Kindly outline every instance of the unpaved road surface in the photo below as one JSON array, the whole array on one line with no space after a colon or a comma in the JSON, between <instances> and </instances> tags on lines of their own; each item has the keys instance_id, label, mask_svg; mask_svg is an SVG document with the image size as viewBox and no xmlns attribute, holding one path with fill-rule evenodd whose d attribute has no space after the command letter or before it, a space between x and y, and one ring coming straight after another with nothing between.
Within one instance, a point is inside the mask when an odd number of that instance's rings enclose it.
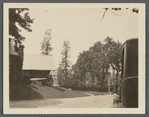
<instances>
[{"instance_id":1,"label":"unpaved road surface","mask_svg":"<svg viewBox=\"0 0 149 117\"><path fill-rule=\"evenodd\" d=\"M80 97L70 98L64 98L50 99L38 100L22 101L14 101L10 102L10 108L112 108L113 99L113 95L99 95L97 96Z\"/></svg>"}]
</instances>

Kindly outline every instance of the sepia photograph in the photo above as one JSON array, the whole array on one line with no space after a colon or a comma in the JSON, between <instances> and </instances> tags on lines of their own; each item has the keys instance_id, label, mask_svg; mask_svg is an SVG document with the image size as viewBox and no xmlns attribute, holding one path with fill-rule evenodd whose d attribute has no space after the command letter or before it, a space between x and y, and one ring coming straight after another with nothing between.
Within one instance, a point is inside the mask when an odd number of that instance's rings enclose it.
<instances>
[{"instance_id":1,"label":"sepia photograph","mask_svg":"<svg viewBox=\"0 0 149 117\"><path fill-rule=\"evenodd\" d=\"M145 58L146 54L145 49L145 4L135 3L115 4L107 3L103 4L81 3L23 3L4 3L3 31L3 47L4 45L3 54L3 81L4 92L3 101L5 114L103 114L141 114L145 113L145 65L146 67Z\"/></svg>"}]
</instances>

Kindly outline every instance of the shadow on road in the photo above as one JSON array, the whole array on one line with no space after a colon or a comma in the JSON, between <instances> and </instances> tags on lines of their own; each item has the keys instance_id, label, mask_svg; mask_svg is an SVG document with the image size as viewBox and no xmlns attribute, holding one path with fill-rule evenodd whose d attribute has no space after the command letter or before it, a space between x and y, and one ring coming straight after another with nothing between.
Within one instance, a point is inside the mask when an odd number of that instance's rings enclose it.
<instances>
[{"instance_id":1,"label":"shadow on road","mask_svg":"<svg viewBox=\"0 0 149 117\"><path fill-rule=\"evenodd\" d=\"M12 108L44 108L42 107L47 108L50 106L50 107L55 106L59 105L57 104L62 104L62 102L61 101L51 100L31 100L27 101L16 101L18 102L14 101L11 101L9 107Z\"/></svg>"}]
</instances>

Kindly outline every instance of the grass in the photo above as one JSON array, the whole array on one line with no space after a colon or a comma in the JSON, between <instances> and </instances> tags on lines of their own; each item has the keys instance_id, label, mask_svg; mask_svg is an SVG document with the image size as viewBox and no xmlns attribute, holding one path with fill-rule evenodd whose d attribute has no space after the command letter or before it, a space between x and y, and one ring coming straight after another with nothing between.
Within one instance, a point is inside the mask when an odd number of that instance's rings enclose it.
<instances>
[{"instance_id":1,"label":"grass","mask_svg":"<svg viewBox=\"0 0 149 117\"><path fill-rule=\"evenodd\" d=\"M36 85L30 84L32 85L22 84L11 84L10 87L10 93L9 98L10 96L10 101L13 101L28 100L45 99L58 98L70 98L79 97L90 96L88 95L83 92L74 91L66 89L67 88L57 87L52 87Z\"/></svg>"},{"instance_id":2,"label":"grass","mask_svg":"<svg viewBox=\"0 0 149 117\"><path fill-rule=\"evenodd\" d=\"M91 91L84 91L78 90L74 90L75 92L86 93L96 96L101 95L107 95L109 93L107 92L103 92Z\"/></svg>"},{"instance_id":3,"label":"grass","mask_svg":"<svg viewBox=\"0 0 149 117\"><path fill-rule=\"evenodd\" d=\"M9 95L10 101L26 100L28 100L43 99L44 97L39 93L38 91L37 93L35 88L37 88L30 85L24 84L11 84L9 88Z\"/></svg>"}]
</instances>

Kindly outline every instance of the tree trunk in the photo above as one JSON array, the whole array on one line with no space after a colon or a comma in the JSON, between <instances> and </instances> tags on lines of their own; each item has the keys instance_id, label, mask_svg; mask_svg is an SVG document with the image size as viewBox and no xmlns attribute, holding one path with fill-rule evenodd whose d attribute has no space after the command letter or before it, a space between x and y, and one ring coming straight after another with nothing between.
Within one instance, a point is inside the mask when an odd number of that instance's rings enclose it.
<instances>
[{"instance_id":1,"label":"tree trunk","mask_svg":"<svg viewBox=\"0 0 149 117\"><path fill-rule=\"evenodd\" d=\"M116 86L117 84L117 80L119 75L119 71L117 69L116 78Z\"/></svg>"},{"instance_id":2,"label":"tree trunk","mask_svg":"<svg viewBox=\"0 0 149 117\"><path fill-rule=\"evenodd\" d=\"M104 83L105 75L105 68L103 66L102 76L101 83L101 87L104 87Z\"/></svg>"}]
</instances>

